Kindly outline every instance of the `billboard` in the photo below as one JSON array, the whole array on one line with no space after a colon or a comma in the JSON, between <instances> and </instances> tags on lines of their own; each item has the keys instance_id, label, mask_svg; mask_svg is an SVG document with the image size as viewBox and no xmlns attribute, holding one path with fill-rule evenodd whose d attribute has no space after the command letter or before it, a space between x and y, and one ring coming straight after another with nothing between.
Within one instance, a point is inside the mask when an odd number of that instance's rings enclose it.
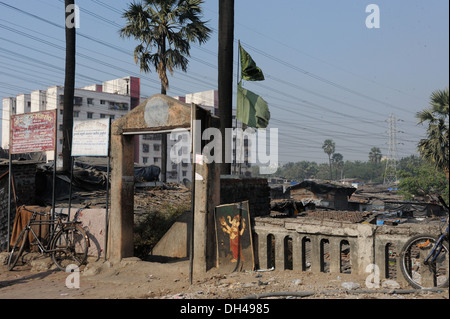
<instances>
[{"instance_id":1,"label":"billboard","mask_svg":"<svg viewBox=\"0 0 450 319\"><path fill-rule=\"evenodd\" d=\"M103 119L95 119L74 121L73 127L72 146L72 156L108 156L109 146L110 118L105 118Z\"/></svg>"},{"instance_id":2,"label":"billboard","mask_svg":"<svg viewBox=\"0 0 450 319\"><path fill-rule=\"evenodd\" d=\"M56 110L49 111L45 111L21 114L11 116L10 141L10 154L17 154L33 152L54 151L56 144Z\"/></svg>"}]
</instances>

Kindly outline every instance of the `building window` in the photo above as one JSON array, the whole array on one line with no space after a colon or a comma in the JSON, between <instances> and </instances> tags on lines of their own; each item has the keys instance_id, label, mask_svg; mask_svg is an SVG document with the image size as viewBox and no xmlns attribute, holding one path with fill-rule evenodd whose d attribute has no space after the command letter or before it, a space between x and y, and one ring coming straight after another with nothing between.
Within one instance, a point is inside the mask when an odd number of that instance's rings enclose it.
<instances>
[{"instance_id":1,"label":"building window","mask_svg":"<svg viewBox=\"0 0 450 319\"><path fill-rule=\"evenodd\" d=\"M146 153L150 152L149 151L149 144L142 144L143 148L143 152Z\"/></svg>"},{"instance_id":2,"label":"building window","mask_svg":"<svg viewBox=\"0 0 450 319\"><path fill-rule=\"evenodd\" d=\"M94 105L94 101L93 103L94 99L92 98L87 98L87 104L90 105Z\"/></svg>"},{"instance_id":3,"label":"building window","mask_svg":"<svg viewBox=\"0 0 450 319\"><path fill-rule=\"evenodd\" d=\"M187 171L182 171L182 176L185 177L187 176Z\"/></svg>"},{"instance_id":4,"label":"building window","mask_svg":"<svg viewBox=\"0 0 450 319\"><path fill-rule=\"evenodd\" d=\"M158 163L159 162L159 158L155 157L154 158L154 163Z\"/></svg>"},{"instance_id":5,"label":"building window","mask_svg":"<svg viewBox=\"0 0 450 319\"><path fill-rule=\"evenodd\" d=\"M156 151L160 151L160 145L158 144L154 144L153 146L153 150Z\"/></svg>"},{"instance_id":6,"label":"building window","mask_svg":"<svg viewBox=\"0 0 450 319\"><path fill-rule=\"evenodd\" d=\"M100 114L100 118L106 118L106 115L104 114Z\"/></svg>"},{"instance_id":7,"label":"building window","mask_svg":"<svg viewBox=\"0 0 450 319\"><path fill-rule=\"evenodd\" d=\"M144 164L148 163L148 157L143 157L142 159Z\"/></svg>"},{"instance_id":8,"label":"building window","mask_svg":"<svg viewBox=\"0 0 450 319\"><path fill-rule=\"evenodd\" d=\"M115 115L110 115L110 119L113 120L115 119Z\"/></svg>"},{"instance_id":9,"label":"building window","mask_svg":"<svg viewBox=\"0 0 450 319\"><path fill-rule=\"evenodd\" d=\"M88 119L92 119L93 118L93 114L95 113L89 112L88 111L87 116Z\"/></svg>"},{"instance_id":10,"label":"building window","mask_svg":"<svg viewBox=\"0 0 450 319\"><path fill-rule=\"evenodd\" d=\"M74 111L73 113L73 117L76 118L78 118L80 113L79 111Z\"/></svg>"},{"instance_id":11,"label":"building window","mask_svg":"<svg viewBox=\"0 0 450 319\"><path fill-rule=\"evenodd\" d=\"M61 123L59 126L59 130L62 131L63 131L63 126Z\"/></svg>"},{"instance_id":12,"label":"building window","mask_svg":"<svg viewBox=\"0 0 450 319\"><path fill-rule=\"evenodd\" d=\"M73 103L75 107L76 106L81 106L82 104L83 99L84 98L75 96L74 99Z\"/></svg>"},{"instance_id":13,"label":"building window","mask_svg":"<svg viewBox=\"0 0 450 319\"><path fill-rule=\"evenodd\" d=\"M31 101L28 101L27 104L27 105L30 109L31 105Z\"/></svg>"},{"instance_id":14,"label":"building window","mask_svg":"<svg viewBox=\"0 0 450 319\"><path fill-rule=\"evenodd\" d=\"M64 111L63 109L60 109L60 113L59 111L60 115L63 115Z\"/></svg>"},{"instance_id":15,"label":"building window","mask_svg":"<svg viewBox=\"0 0 450 319\"><path fill-rule=\"evenodd\" d=\"M100 100L100 104L104 105L106 102L105 100Z\"/></svg>"}]
</instances>

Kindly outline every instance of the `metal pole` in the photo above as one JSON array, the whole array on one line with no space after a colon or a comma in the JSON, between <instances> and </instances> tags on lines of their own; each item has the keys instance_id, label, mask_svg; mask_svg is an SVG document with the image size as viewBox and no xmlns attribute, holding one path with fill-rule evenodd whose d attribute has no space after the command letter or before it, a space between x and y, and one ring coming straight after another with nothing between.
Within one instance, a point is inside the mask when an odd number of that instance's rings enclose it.
<instances>
[{"instance_id":1,"label":"metal pole","mask_svg":"<svg viewBox=\"0 0 450 319\"><path fill-rule=\"evenodd\" d=\"M74 158L75 157L71 156L71 167L70 178L69 195L69 200L68 217L68 221L70 221L71 204L72 198L72 192L73 178L73 174Z\"/></svg>"},{"instance_id":2,"label":"metal pole","mask_svg":"<svg viewBox=\"0 0 450 319\"><path fill-rule=\"evenodd\" d=\"M109 185L110 165L110 156L108 156L107 167L106 196L106 202L105 221L105 229L104 256L105 261L107 258L107 252L108 234L109 220L108 216L109 200Z\"/></svg>"},{"instance_id":3,"label":"metal pole","mask_svg":"<svg viewBox=\"0 0 450 319\"><path fill-rule=\"evenodd\" d=\"M55 192L56 186L56 157L57 155L56 148L55 146L53 169L53 180L52 185L53 183L52 196L52 208L51 219L54 220L55 218L55 204L56 196ZM53 223L50 227L51 240L53 238L54 232L54 226Z\"/></svg>"},{"instance_id":4,"label":"metal pole","mask_svg":"<svg viewBox=\"0 0 450 319\"><path fill-rule=\"evenodd\" d=\"M234 175L237 175L237 134L235 134L234 143ZM240 83L239 79L239 77L240 71L239 73L240 59L240 40L239 43L238 51L237 76L237 82L238 88ZM237 102L236 105L235 124L235 129L239 128L238 127L237 118ZM234 131L237 132L237 130Z\"/></svg>"},{"instance_id":5,"label":"metal pole","mask_svg":"<svg viewBox=\"0 0 450 319\"><path fill-rule=\"evenodd\" d=\"M9 163L8 182L8 207L7 236L7 252L9 252L10 245L9 240L10 242L10 232L11 212L11 185L12 167L11 148L10 146L9 153Z\"/></svg>"},{"instance_id":6,"label":"metal pole","mask_svg":"<svg viewBox=\"0 0 450 319\"><path fill-rule=\"evenodd\" d=\"M195 211L195 194L196 184L195 180L196 170L196 145L195 140L196 140L195 136L196 132L195 126L196 114L196 105L192 103L191 106L191 143L192 147L191 151L192 159L192 174L191 205L191 220L190 247L190 259L189 272L190 284L194 283L193 282L193 268L194 246L194 225L195 217L194 219Z\"/></svg>"}]
</instances>

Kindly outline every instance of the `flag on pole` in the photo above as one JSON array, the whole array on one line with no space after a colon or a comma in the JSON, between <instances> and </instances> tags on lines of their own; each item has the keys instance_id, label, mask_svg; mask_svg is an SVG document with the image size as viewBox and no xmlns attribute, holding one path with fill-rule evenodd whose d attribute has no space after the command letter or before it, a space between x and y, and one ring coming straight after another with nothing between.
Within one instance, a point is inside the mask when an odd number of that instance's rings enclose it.
<instances>
[{"instance_id":1,"label":"flag on pole","mask_svg":"<svg viewBox=\"0 0 450 319\"><path fill-rule=\"evenodd\" d=\"M268 126L270 115L267 102L262 98L258 95L250 91L243 88L239 82L238 86L237 101L237 109L236 118L243 123L250 127L257 128L265 128Z\"/></svg>"},{"instance_id":2,"label":"flag on pole","mask_svg":"<svg viewBox=\"0 0 450 319\"><path fill-rule=\"evenodd\" d=\"M240 56L241 64L241 79L249 81L262 81L265 79L262 71L256 64L250 55L244 50L240 44L240 40L239 43Z\"/></svg>"}]
</instances>

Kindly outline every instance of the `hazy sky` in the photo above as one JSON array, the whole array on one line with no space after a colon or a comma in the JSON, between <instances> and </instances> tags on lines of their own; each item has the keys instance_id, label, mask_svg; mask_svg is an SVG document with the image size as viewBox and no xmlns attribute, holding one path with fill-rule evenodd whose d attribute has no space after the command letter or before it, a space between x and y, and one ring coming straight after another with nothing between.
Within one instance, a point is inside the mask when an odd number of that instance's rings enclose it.
<instances>
[{"instance_id":1,"label":"hazy sky","mask_svg":"<svg viewBox=\"0 0 450 319\"><path fill-rule=\"evenodd\" d=\"M314 0L235 0L235 72L237 72L237 40L241 43L265 74L266 80L262 82L245 82L244 87L263 97L270 104L271 118L269 128L279 128L279 157L282 162L302 160L324 162L328 159L321 147L325 139L332 138L336 144L336 151L344 156L344 160L367 160L371 147L379 147L385 156L388 151L388 119L391 113L397 117L398 154L400 158L416 153L416 144L424 133L424 128L416 125L415 113L427 107L431 91L449 86L449 3L445 0L370 0ZM0 1L0 98L8 97L64 83L64 1L49 0ZM137 43L119 38L118 29L125 24L120 15L130 1L75 0L80 9L80 27L77 31L77 87L83 86L129 75L141 77L141 96L150 96L161 91L157 73L141 74L133 61L132 52ZM177 72L171 77L168 95L177 96L189 93L217 89L218 13L218 0L205 0L204 17L214 31L209 42L201 47L194 45L191 51L191 60L187 73ZM380 15L380 28L367 28L366 19L371 13L365 11L368 4L377 4Z\"/></svg>"}]
</instances>

